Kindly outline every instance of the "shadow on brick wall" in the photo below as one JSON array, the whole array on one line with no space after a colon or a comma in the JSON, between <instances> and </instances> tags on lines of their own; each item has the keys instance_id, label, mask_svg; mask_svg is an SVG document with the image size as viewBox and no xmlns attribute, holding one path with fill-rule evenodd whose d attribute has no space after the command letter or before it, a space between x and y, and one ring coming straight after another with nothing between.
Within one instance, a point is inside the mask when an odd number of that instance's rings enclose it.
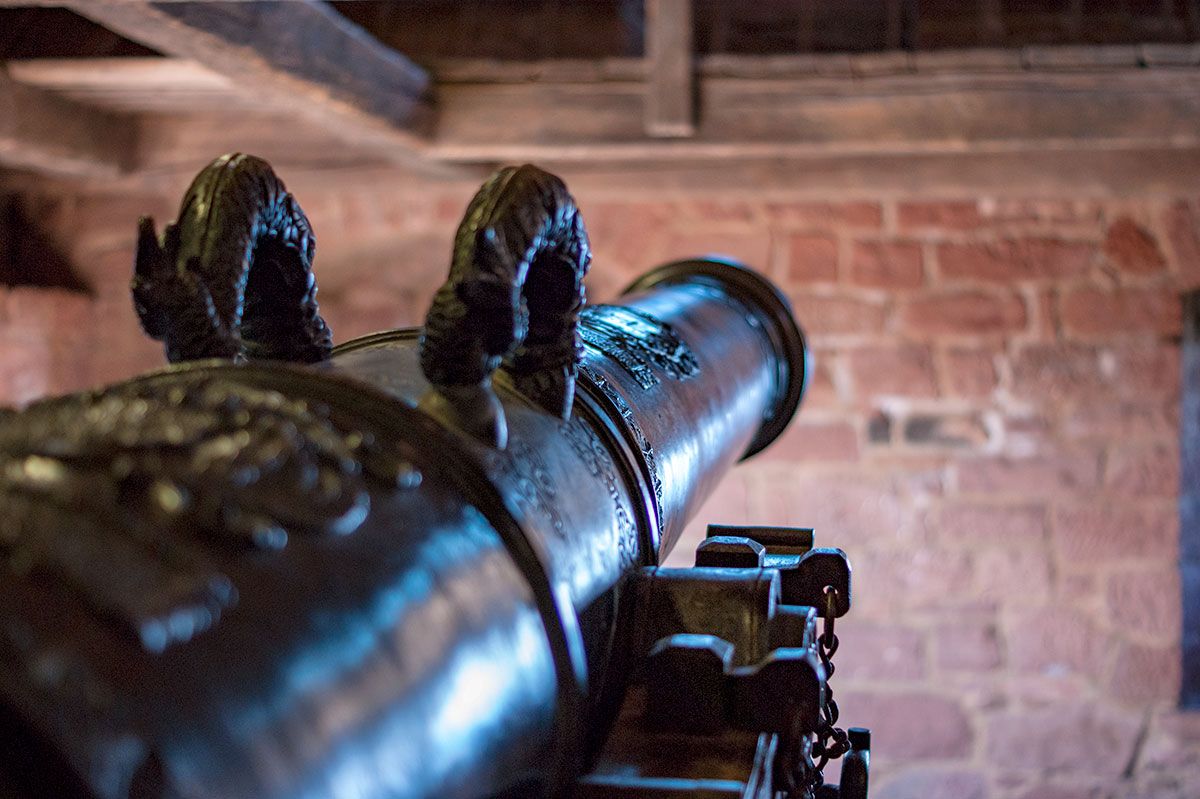
<instances>
[{"instance_id":1,"label":"shadow on brick wall","mask_svg":"<svg viewBox=\"0 0 1200 799\"><path fill-rule=\"evenodd\" d=\"M93 291L75 272L72 264L59 245L31 219L21 199L15 196L0 196L0 284L11 286L28 286L59 289L91 295Z\"/></svg>"}]
</instances>

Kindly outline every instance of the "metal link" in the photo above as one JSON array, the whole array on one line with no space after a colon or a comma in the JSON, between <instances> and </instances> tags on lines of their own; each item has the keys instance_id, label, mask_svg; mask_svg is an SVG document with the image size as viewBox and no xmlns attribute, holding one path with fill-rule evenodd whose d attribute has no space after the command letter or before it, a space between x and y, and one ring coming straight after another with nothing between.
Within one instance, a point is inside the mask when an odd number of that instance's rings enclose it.
<instances>
[{"instance_id":1,"label":"metal link","mask_svg":"<svg viewBox=\"0 0 1200 799\"><path fill-rule=\"evenodd\" d=\"M826 673L825 700L821 709L822 720L812 747L812 757L800 766L804 771L808 771L807 780L801 780L802 792L797 795L801 799L812 797L824 782L823 771L830 760L839 758L850 749L848 735L844 730L835 726L839 718L839 710L829 683L836 669L832 660L840 644L834 631L838 593L834 586L824 586L825 603L822 634L818 638L818 653Z\"/></svg>"}]
</instances>

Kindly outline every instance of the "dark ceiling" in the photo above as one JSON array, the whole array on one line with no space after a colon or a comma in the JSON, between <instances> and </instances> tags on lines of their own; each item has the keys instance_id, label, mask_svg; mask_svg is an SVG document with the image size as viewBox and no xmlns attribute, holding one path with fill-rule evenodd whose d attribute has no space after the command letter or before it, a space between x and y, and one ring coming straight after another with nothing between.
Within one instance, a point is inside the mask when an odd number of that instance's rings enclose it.
<instances>
[{"instance_id":1,"label":"dark ceiling","mask_svg":"<svg viewBox=\"0 0 1200 799\"><path fill-rule=\"evenodd\" d=\"M776 54L1023 46L1037 44L1120 44L1200 41L1200 0L854 0L755 0L751 2L695 0L697 53ZM351 0L333 3L337 10L385 43L426 65L443 59L480 58L507 60L583 59L640 56L643 49L642 0ZM48 8L0 8L0 59L155 55L152 51L62 9Z\"/></svg>"}]
</instances>

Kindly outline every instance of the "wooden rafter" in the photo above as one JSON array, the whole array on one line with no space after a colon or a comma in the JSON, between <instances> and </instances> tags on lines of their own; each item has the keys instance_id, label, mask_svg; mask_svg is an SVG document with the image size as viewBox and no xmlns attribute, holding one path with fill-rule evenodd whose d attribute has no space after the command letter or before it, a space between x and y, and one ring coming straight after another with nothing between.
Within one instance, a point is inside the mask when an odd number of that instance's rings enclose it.
<instances>
[{"instance_id":1,"label":"wooden rafter","mask_svg":"<svg viewBox=\"0 0 1200 799\"><path fill-rule=\"evenodd\" d=\"M420 156L431 110L427 94L430 80L424 71L402 55L386 47L324 3L313 0L286 2L154 2L148 0L65 0L61 4L119 34L169 55L190 59L235 82L239 92L254 99L265 109L286 111L332 131L349 145L375 150L399 164L425 166Z\"/></svg>"},{"instance_id":2,"label":"wooden rafter","mask_svg":"<svg viewBox=\"0 0 1200 799\"><path fill-rule=\"evenodd\" d=\"M647 73L645 130L649 135L659 137L680 137L693 135L695 128L693 27L693 13L692 0L645 0Z\"/></svg>"},{"instance_id":3,"label":"wooden rafter","mask_svg":"<svg viewBox=\"0 0 1200 799\"><path fill-rule=\"evenodd\" d=\"M48 92L16 83L0 67L0 163L10 167L69 177L108 178L119 175L132 160L134 144L134 125L120 116L73 102Z\"/></svg>"},{"instance_id":4,"label":"wooden rafter","mask_svg":"<svg viewBox=\"0 0 1200 799\"><path fill-rule=\"evenodd\" d=\"M1200 142L1193 120L1200 118L1200 89L1191 70L1120 68L1051 72L894 74L835 77L790 74L779 61L761 61L756 71L739 62L727 73L702 66L698 93L703 110L693 137L668 140L646 138L643 126L644 85L638 80L561 81L479 82L446 83L439 87L439 127L429 155L450 161L488 162L536 159L588 163L675 161L719 158L768 159L1025 152L1085 149L1108 151L1152 147L1195 148Z\"/></svg>"},{"instance_id":5,"label":"wooden rafter","mask_svg":"<svg viewBox=\"0 0 1200 799\"><path fill-rule=\"evenodd\" d=\"M194 113L212 110L234 111L255 109L254 99L240 94L235 82L191 60L168 58L106 58L61 58L16 60L8 63L8 72L13 80L49 92L53 92L79 103L117 112Z\"/></svg>"},{"instance_id":6,"label":"wooden rafter","mask_svg":"<svg viewBox=\"0 0 1200 799\"><path fill-rule=\"evenodd\" d=\"M1197 147L1200 135L1190 121L1200 117L1200 89L1193 69L1179 68L1189 58L1200 64L1200 50L1184 47L1167 52L1130 52L1127 66L1116 65L1109 50L1089 68L1078 49L1013 52L1010 66L990 58L973 74L964 57L888 65L913 71L875 75L879 66L863 59L817 64L806 59L710 57L699 64L697 82L705 110L691 138L648 138L644 128L645 84L640 60L599 64L522 65L481 62L440 70L440 122L423 155L448 164L488 164L526 159L598 164L720 158L759 159L1089 150L1100 151ZM77 101L124 112L187 113L189 126L201 125L208 115L219 128L228 128L231 115L254 119L253 110L237 103L237 84L196 64L170 59L144 59L112 69L109 60L44 60L12 65L12 78ZM1137 67L1157 59L1173 68ZM269 125L258 138L276 136ZM244 130L257 127L250 120L239 127ZM836 66L845 73L824 74Z\"/></svg>"}]
</instances>

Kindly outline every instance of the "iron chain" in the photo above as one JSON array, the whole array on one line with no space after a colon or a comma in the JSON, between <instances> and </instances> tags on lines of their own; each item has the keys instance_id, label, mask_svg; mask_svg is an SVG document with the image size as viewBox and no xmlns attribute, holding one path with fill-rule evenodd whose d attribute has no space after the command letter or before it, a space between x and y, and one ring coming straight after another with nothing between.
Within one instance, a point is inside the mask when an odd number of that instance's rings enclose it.
<instances>
[{"instance_id":1,"label":"iron chain","mask_svg":"<svg viewBox=\"0 0 1200 799\"><path fill-rule=\"evenodd\" d=\"M825 603L822 632L817 641L818 654L825 670L826 682L824 700L821 709L821 720L811 750L811 756L805 758L800 770L807 772L807 779L799 780L802 799L814 797L824 782L823 771L830 760L839 758L851 749L846 731L836 726L839 718L839 710L829 683L835 671L833 660L840 644L835 633L835 624L838 593L831 585L824 588Z\"/></svg>"}]
</instances>

